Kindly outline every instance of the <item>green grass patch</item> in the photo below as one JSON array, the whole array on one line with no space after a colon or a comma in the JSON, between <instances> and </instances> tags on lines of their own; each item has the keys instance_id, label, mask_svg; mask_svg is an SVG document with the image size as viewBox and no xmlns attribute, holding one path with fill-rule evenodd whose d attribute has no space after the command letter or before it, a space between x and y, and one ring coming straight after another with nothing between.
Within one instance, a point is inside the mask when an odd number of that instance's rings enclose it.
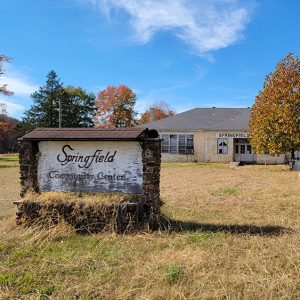
<instances>
[{"instance_id":1,"label":"green grass patch","mask_svg":"<svg viewBox=\"0 0 300 300\"><path fill-rule=\"evenodd\" d=\"M213 195L220 196L234 196L238 195L238 189L229 187L225 187L227 188L221 188L214 192Z\"/></svg>"},{"instance_id":2,"label":"green grass patch","mask_svg":"<svg viewBox=\"0 0 300 300\"><path fill-rule=\"evenodd\" d=\"M10 157L0 157L0 162L4 162L17 161L19 160L19 157L17 156L14 156Z\"/></svg>"},{"instance_id":3,"label":"green grass patch","mask_svg":"<svg viewBox=\"0 0 300 300\"><path fill-rule=\"evenodd\" d=\"M173 265L172 265L165 267L163 271L165 275L165 278L168 284L173 285L178 283L184 278L184 274L183 269L181 266L175 264Z\"/></svg>"},{"instance_id":4,"label":"green grass patch","mask_svg":"<svg viewBox=\"0 0 300 300\"><path fill-rule=\"evenodd\" d=\"M19 289L19 294L23 296L34 294L39 294L41 299L49 299L54 290L54 286L47 286L46 277L34 273L30 271L26 271L20 274L12 273L8 273L0 274L0 287L14 287Z\"/></svg>"},{"instance_id":5,"label":"green grass patch","mask_svg":"<svg viewBox=\"0 0 300 300\"><path fill-rule=\"evenodd\" d=\"M191 232L186 234L186 238L187 244L191 245L195 244L196 245L204 243L202 242L210 241L216 238L217 233L208 232L204 232L198 231L200 232Z\"/></svg>"}]
</instances>

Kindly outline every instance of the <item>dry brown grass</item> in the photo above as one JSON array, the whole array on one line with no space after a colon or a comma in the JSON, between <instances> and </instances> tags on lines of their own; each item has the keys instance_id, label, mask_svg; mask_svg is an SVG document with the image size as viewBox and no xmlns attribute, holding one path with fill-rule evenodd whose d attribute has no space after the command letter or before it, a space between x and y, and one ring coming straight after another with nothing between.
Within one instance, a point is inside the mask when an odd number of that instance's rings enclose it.
<instances>
[{"instance_id":1,"label":"dry brown grass","mask_svg":"<svg viewBox=\"0 0 300 300\"><path fill-rule=\"evenodd\" d=\"M117 194L119 193L111 194L107 193L99 194L101 193L96 194L78 193L56 192L47 192L39 194L32 192L28 192L24 200L32 200L38 202L62 202L60 201L69 202L77 202L94 203L101 203L105 204L114 203L118 203L124 201L130 197L123 194Z\"/></svg>"},{"instance_id":2,"label":"dry brown grass","mask_svg":"<svg viewBox=\"0 0 300 300\"><path fill-rule=\"evenodd\" d=\"M17 199L19 190L17 167L0 167L1 185L0 201L2 221L0 228L0 298L7 299L163 299L300 299L300 176L284 167L249 166L230 169L225 165L185 164L186 165L168 164L162 167L161 188L164 214L177 222L170 231L128 235L101 234L93 235L76 235L71 229L64 225L45 231L39 231L15 227L13 218L14 211L10 202ZM182 227L184 231L179 231L177 227Z\"/></svg>"},{"instance_id":3,"label":"dry brown grass","mask_svg":"<svg viewBox=\"0 0 300 300\"><path fill-rule=\"evenodd\" d=\"M14 214L15 210L13 203L14 201L19 199L19 184L18 161L10 161L3 160L5 161L0 161L0 222L5 217L10 216Z\"/></svg>"}]
</instances>

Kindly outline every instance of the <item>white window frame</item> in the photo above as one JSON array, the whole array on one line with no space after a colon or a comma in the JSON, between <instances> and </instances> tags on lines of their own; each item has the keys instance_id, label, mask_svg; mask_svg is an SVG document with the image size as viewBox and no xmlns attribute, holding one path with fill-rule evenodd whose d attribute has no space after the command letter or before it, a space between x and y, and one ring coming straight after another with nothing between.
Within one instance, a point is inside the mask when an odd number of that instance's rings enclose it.
<instances>
[{"instance_id":1,"label":"white window frame","mask_svg":"<svg viewBox=\"0 0 300 300\"><path fill-rule=\"evenodd\" d=\"M184 155L193 155L194 153L194 135L192 134L180 133L164 133L160 134L160 136L163 141L161 145L161 153L173 154Z\"/></svg>"},{"instance_id":2,"label":"white window frame","mask_svg":"<svg viewBox=\"0 0 300 300\"><path fill-rule=\"evenodd\" d=\"M228 155L228 138L218 138L217 141L217 154L220 155ZM227 145L222 145L224 143ZM219 151L222 150L221 152Z\"/></svg>"}]
</instances>

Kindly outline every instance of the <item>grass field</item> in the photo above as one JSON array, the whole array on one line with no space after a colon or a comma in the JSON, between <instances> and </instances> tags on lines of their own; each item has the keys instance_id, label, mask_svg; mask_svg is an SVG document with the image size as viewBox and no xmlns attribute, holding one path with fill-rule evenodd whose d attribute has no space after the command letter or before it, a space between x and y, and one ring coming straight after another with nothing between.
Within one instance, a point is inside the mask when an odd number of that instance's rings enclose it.
<instances>
[{"instance_id":1,"label":"grass field","mask_svg":"<svg viewBox=\"0 0 300 300\"><path fill-rule=\"evenodd\" d=\"M226 165L210 164L162 164L161 195L164 202L163 213L178 225L167 231L126 235L103 234L91 235L77 235L69 228L63 225L48 231L38 231L16 227L14 221L15 210L11 202L18 199L19 187L17 160L8 158L0 160L0 299L296 299L300 297L300 176L281 166L248 166L231 169Z\"/></svg>"}]
</instances>

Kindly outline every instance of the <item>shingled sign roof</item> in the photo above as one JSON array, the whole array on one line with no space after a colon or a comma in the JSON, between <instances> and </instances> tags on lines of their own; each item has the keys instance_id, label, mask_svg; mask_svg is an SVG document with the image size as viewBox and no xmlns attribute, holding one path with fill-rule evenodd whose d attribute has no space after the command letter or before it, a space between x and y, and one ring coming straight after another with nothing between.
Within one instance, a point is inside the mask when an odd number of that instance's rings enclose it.
<instances>
[{"instance_id":1,"label":"shingled sign roof","mask_svg":"<svg viewBox=\"0 0 300 300\"><path fill-rule=\"evenodd\" d=\"M157 130L226 130L249 130L249 121L251 109L249 108L196 108L191 110L163 119L144 124L145 125L139 126L142 128L153 128Z\"/></svg>"},{"instance_id":2,"label":"shingled sign roof","mask_svg":"<svg viewBox=\"0 0 300 300\"><path fill-rule=\"evenodd\" d=\"M122 140L126 141L133 140L138 140L145 137L154 137L155 133L149 129L139 128L115 128L111 129L89 128L37 128L22 137L23 140L74 140L98 140L113 141Z\"/></svg>"}]
</instances>

